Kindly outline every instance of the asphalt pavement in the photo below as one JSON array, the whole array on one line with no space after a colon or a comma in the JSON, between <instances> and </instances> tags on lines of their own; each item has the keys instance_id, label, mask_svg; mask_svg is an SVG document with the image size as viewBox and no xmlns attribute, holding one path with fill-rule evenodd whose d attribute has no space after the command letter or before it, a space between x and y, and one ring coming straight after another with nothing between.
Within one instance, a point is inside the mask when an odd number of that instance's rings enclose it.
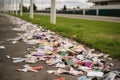
<instances>
[{"instance_id":1,"label":"asphalt pavement","mask_svg":"<svg viewBox=\"0 0 120 80\"><path fill-rule=\"evenodd\" d=\"M57 16L62 17L73 18L82 19L95 20L105 21L110 22L120 22L120 17L116 17L108 16L100 16L90 15L86 15L72 14L57 14ZM51 15L48 13L36 13L38 14L47 15Z\"/></svg>"},{"instance_id":2,"label":"asphalt pavement","mask_svg":"<svg viewBox=\"0 0 120 80\"><path fill-rule=\"evenodd\" d=\"M32 45L28 45L23 42L21 42L14 44L10 41L6 41L9 39L15 38L17 35L17 33L22 33L24 32L10 30L15 27L20 27L16 25L15 25L10 22L11 20L8 15L4 14L0 14L0 45L4 45L5 47L5 49L0 49L0 80L54 80L54 79L63 77L67 80L75 80L82 75L75 76L67 74L63 74L59 76L54 76L56 75L47 73L47 70L51 70L52 68L54 71L55 68L51 66L49 66L44 62L38 62L34 64L29 64L32 66L37 66L41 65L44 66L44 69L38 71L40 72L34 73L36 72L21 72L17 71L17 69L22 68L24 67L22 66L26 64L26 62L17 63L13 63L11 57L12 58L17 57L23 57L25 54L25 52L28 47L32 47ZM10 56L11 58L7 58L7 56Z\"/></svg>"},{"instance_id":3,"label":"asphalt pavement","mask_svg":"<svg viewBox=\"0 0 120 80\"><path fill-rule=\"evenodd\" d=\"M59 76L55 76L57 75L47 73L47 70L56 69L58 69L51 66L49 66L44 62L38 62L34 64L29 64L32 66L37 66L41 65L44 66L44 69L38 71L40 72L34 73L36 72L20 72L16 69L23 68L23 64L24 65L27 63L25 62L17 63L13 63L11 58L18 57L22 57L26 54L25 52L28 47L32 47L34 45L27 45L26 43L22 42L21 42L14 44L10 41L7 40L10 39L11 39L16 37L18 33L23 33L25 32L11 30L13 29L11 28L18 27L20 26L11 23L11 18L6 14L0 14L0 45L4 45L5 47L5 49L0 49L0 80L55 80L53 79L64 77L65 79L66 80L78 80L76 79L82 75L75 76L68 74L63 74ZM114 60L112 61L115 65L116 66L120 66L120 64L118 60ZM10 58L6 57L8 56L12 57Z\"/></svg>"}]
</instances>

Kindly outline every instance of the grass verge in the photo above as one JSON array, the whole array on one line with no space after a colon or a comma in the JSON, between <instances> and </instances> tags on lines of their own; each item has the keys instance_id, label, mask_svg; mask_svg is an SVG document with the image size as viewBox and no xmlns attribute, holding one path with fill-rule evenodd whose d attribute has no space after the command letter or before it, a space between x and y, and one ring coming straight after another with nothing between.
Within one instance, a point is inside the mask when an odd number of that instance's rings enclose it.
<instances>
[{"instance_id":1,"label":"grass verge","mask_svg":"<svg viewBox=\"0 0 120 80\"><path fill-rule=\"evenodd\" d=\"M21 17L20 15L16 16L34 24L37 24L44 27L45 29L49 29L60 34L69 38L72 38L75 34L74 40L75 40L84 44L92 48L94 48L98 50L102 51L111 55L111 57L116 58L120 58L120 23L112 22L101 21L95 20L78 19L68 18L61 17L57 17L57 23L56 25L50 24L50 16L44 15L35 14L34 19L30 19L29 16L29 14L25 14ZM15 16L14 14L13 16Z\"/></svg>"}]
</instances>

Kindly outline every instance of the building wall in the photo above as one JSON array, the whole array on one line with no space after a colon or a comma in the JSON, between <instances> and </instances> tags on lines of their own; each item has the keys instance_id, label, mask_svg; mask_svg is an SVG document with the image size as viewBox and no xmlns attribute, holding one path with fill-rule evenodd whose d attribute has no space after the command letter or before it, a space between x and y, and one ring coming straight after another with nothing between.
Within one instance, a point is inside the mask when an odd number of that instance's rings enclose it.
<instances>
[{"instance_id":1,"label":"building wall","mask_svg":"<svg viewBox=\"0 0 120 80\"><path fill-rule=\"evenodd\" d=\"M72 14L83 15L92 15L103 16L109 16L120 17L120 9L99 9L98 15L97 14L97 10L95 9L87 9L86 11L85 9L85 14L83 12L83 10L65 10L67 11L61 10L57 11L57 13L64 14ZM46 13L48 13L47 11ZM50 13L50 12L49 11L49 13Z\"/></svg>"},{"instance_id":2,"label":"building wall","mask_svg":"<svg viewBox=\"0 0 120 80\"><path fill-rule=\"evenodd\" d=\"M87 0L94 3L94 7L93 5L90 9L120 9L120 0Z\"/></svg>"},{"instance_id":3,"label":"building wall","mask_svg":"<svg viewBox=\"0 0 120 80\"><path fill-rule=\"evenodd\" d=\"M99 16L113 16L120 17L120 9L100 9L99 12Z\"/></svg>"},{"instance_id":4,"label":"building wall","mask_svg":"<svg viewBox=\"0 0 120 80\"><path fill-rule=\"evenodd\" d=\"M108 5L120 5L120 1L114 1L116 2L112 1L110 2L95 2L95 6L100 6L101 4L101 7L103 3L107 3L106 7Z\"/></svg>"},{"instance_id":5,"label":"building wall","mask_svg":"<svg viewBox=\"0 0 120 80\"><path fill-rule=\"evenodd\" d=\"M108 5L120 5L120 1L116 1L114 2L108 2Z\"/></svg>"},{"instance_id":6,"label":"building wall","mask_svg":"<svg viewBox=\"0 0 120 80\"><path fill-rule=\"evenodd\" d=\"M94 6L88 9L120 9L120 5L101 5L103 6L99 5L101 6L97 5L99 6Z\"/></svg>"},{"instance_id":7,"label":"building wall","mask_svg":"<svg viewBox=\"0 0 120 80\"><path fill-rule=\"evenodd\" d=\"M108 1L106 2L111 1L119 1L117 0L88 0L88 2L105 2Z\"/></svg>"},{"instance_id":8,"label":"building wall","mask_svg":"<svg viewBox=\"0 0 120 80\"><path fill-rule=\"evenodd\" d=\"M96 11L96 13L99 17L100 16L115 16L120 17L120 0L88 0L88 2L91 2L95 4L95 5L88 9L89 13L88 11L88 15L91 15L92 11L91 13L91 9ZM97 14L97 9L98 10L98 14ZM95 13L95 11L94 11L94 15Z\"/></svg>"}]
</instances>

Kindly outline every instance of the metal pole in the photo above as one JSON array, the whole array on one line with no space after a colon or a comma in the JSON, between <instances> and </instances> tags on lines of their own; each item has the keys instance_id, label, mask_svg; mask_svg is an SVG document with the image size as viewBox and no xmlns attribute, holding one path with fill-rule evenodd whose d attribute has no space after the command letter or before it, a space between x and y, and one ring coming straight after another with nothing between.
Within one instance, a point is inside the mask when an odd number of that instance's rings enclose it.
<instances>
[{"instance_id":1,"label":"metal pole","mask_svg":"<svg viewBox=\"0 0 120 80\"><path fill-rule=\"evenodd\" d=\"M3 0L1 0L1 5L0 3L1 7L1 13L3 9Z\"/></svg>"},{"instance_id":2,"label":"metal pole","mask_svg":"<svg viewBox=\"0 0 120 80\"><path fill-rule=\"evenodd\" d=\"M21 0L20 8L21 6L20 10L20 14L22 17L23 13L23 0Z\"/></svg>"},{"instance_id":3,"label":"metal pole","mask_svg":"<svg viewBox=\"0 0 120 80\"><path fill-rule=\"evenodd\" d=\"M18 13L18 0L16 0L16 16Z\"/></svg>"},{"instance_id":4,"label":"metal pole","mask_svg":"<svg viewBox=\"0 0 120 80\"><path fill-rule=\"evenodd\" d=\"M7 6L7 0L5 0L5 11L6 13L8 9Z\"/></svg>"},{"instance_id":5,"label":"metal pole","mask_svg":"<svg viewBox=\"0 0 120 80\"><path fill-rule=\"evenodd\" d=\"M3 0L3 12L5 12L5 0Z\"/></svg>"},{"instance_id":6,"label":"metal pole","mask_svg":"<svg viewBox=\"0 0 120 80\"><path fill-rule=\"evenodd\" d=\"M99 13L99 9L96 9L96 14L98 17Z\"/></svg>"},{"instance_id":7,"label":"metal pole","mask_svg":"<svg viewBox=\"0 0 120 80\"><path fill-rule=\"evenodd\" d=\"M12 0L10 0L10 13L12 13Z\"/></svg>"},{"instance_id":8,"label":"metal pole","mask_svg":"<svg viewBox=\"0 0 120 80\"><path fill-rule=\"evenodd\" d=\"M6 0L6 5L5 3L6 7L6 12L9 12L8 1L9 0Z\"/></svg>"},{"instance_id":9,"label":"metal pole","mask_svg":"<svg viewBox=\"0 0 120 80\"><path fill-rule=\"evenodd\" d=\"M4 12L4 0L2 0L2 12Z\"/></svg>"},{"instance_id":10,"label":"metal pole","mask_svg":"<svg viewBox=\"0 0 120 80\"><path fill-rule=\"evenodd\" d=\"M14 15L14 0L12 0L12 12Z\"/></svg>"},{"instance_id":11,"label":"metal pole","mask_svg":"<svg viewBox=\"0 0 120 80\"><path fill-rule=\"evenodd\" d=\"M11 15L11 0L9 0L9 11Z\"/></svg>"},{"instance_id":12,"label":"metal pole","mask_svg":"<svg viewBox=\"0 0 120 80\"><path fill-rule=\"evenodd\" d=\"M56 0L51 0L51 13L50 20L51 18L50 22L53 24L56 24Z\"/></svg>"},{"instance_id":13,"label":"metal pole","mask_svg":"<svg viewBox=\"0 0 120 80\"><path fill-rule=\"evenodd\" d=\"M30 18L33 19L33 13L34 15L33 10L33 0L30 0Z\"/></svg>"},{"instance_id":14,"label":"metal pole","mask_svg":"<svg viewBox=\"0 0 120 80\"><path fill-rule=\"evenodd\" d=\"M86 12L84 8L83 11L83 15L87 14L84 12Z\"/></svg>"},{"instance_id":15,"label":"metal pole","mask_svg":"<svg viewBox=\"0 0 120 80\"><path fill-rule=\"evenodd\" d=\"M2 10L2 0L0 0L0 13Z\"/></svg>"},{"instance_id":16,"label":"metal pole","mask_svg":"<svg viewBox=\"0 0 120 80\"><path fill-rule=\"evenodd\" d=\"M4 8L5 12L7 12L7 4L6 0L4 0L4 4L5 8L4 6L5 10Z\"/></svg>"}]
</instances>

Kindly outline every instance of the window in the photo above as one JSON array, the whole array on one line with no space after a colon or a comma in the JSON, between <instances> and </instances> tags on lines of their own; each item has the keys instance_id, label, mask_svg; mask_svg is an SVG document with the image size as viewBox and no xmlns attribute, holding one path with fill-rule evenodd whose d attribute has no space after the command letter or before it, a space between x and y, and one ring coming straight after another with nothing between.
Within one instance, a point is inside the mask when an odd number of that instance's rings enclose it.
<instances>
[{"instance_id":1,"label":"window","mask_svg":"<svg viewBox=\"0 0 120 80\"><path fill-rule=\"evenodd\" d=\"M108 3L106 2L102 2L101 5L108 5Z\"/></svg>"}]
</instances>

